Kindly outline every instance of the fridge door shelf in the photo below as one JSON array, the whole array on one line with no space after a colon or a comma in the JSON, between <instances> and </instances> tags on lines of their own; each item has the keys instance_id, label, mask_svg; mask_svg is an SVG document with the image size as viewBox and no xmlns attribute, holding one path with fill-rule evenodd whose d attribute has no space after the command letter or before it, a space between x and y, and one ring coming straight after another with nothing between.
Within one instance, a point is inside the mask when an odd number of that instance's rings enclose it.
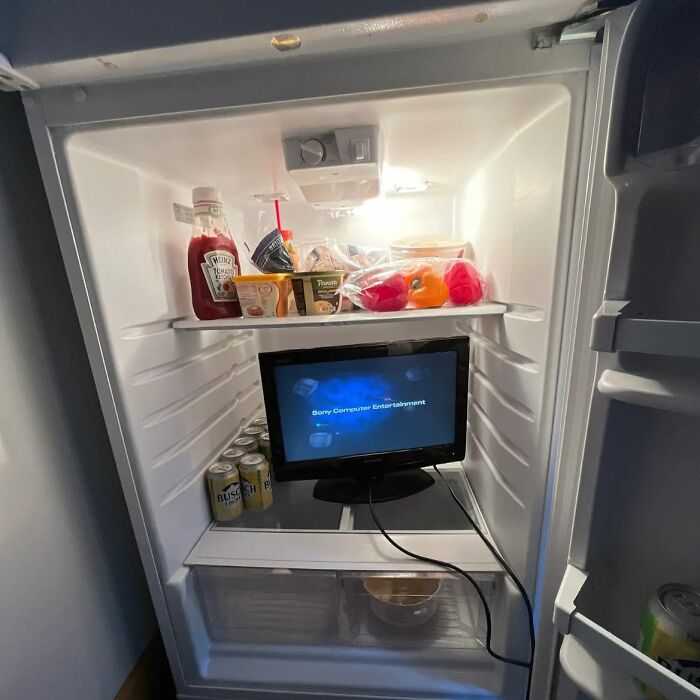
<instances>
[{"instance_id":1,"label":"fridge door shelf","mask_svg":"<svg viewBox=\"0 0 700 700\"><path fill-rule=\"evenodd\" d=\"M640 313L630 313L628 301L605 300L594 316L594 324L592 333L591 346L595 351L612 352L618 351L689 358L700 358L700 321L656 318Z\"/></svg>"},{"instance_id":2,"label":"fridge door shelf","mask_svg":"<svg viewBox=\"0 0 700 700\"><path fill-rule=\"evenodd\" d=\"M205 321L194 319L175 320L172 325L174 329L194 331L211 330L240 330L245 329L268 330L280 330L286 328L361 325L388 323L420 321L435 319L455 319L502 315L508 310L505 304L484 301L477 304L466 306L445 307L427 310L411 309L394 312L379 313L363 311L347 312L325 316L301 316L293 315L285 317L263 318L233 318Z\"/></svg>"},{"instance_id":3,"label":"fridge door shelf","mask_svg":"<svg viewBox=\"0 0 700 700\"><path fill-rule=\"evenodd\" d=\"M579 596L588 582L588 574L569 564L559 591L555 606L554 621L565 638L559 653L563 668L574 684L594 699L606 700L613 697L617 700L634 700L644 697L642 692L637 690L633 679L637 679L673 700L699 700L700 690L639 651L634 647L585 615L580 608Z\"/></svg>"},{"instance_id":4,"label":"fridge door shelf","mask_svg":"<svg viewBox=\"0 0 700 700\"><path fill-rule=\"evenodd\" d=\"M597 384L598 391L611 399L639 405L693 415L700 415L700 379L681 371L651 372L633 372L616 369L607 369L602 372Z\"/></svg>"},{"instance_id":5,"label":"fridge door shelf","mask_svg":"<svg viewBox=\"0 0 700 700\"><path fill-rule=\"evenodd\" d=\"M681 357L700 358L700 321L690 321L649 318L641 316L628 317L622 315L616 322L614 350L650 354L667 355Z\"/></svg>"}]
</instances>

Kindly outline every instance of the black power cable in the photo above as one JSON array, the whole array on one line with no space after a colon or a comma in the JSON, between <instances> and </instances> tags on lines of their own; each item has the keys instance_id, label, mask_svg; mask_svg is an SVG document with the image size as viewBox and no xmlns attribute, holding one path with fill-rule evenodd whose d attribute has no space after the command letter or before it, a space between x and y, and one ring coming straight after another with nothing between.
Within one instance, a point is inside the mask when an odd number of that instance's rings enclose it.
<instances>
[{"instance_id":1,"label":"black power cable","mask_svg":"<svg viewBox=\"0 0 700 700\"><path fill-rule=\"evenodd\" d=\"M531 603L526 590L512 569L500 554L495 547L483 533L456 494L452 487L436 465L433 465L433 469L440 477L443 482L447 487L453 499L463 513L470 524L489 550L499 562L514 583L522 598L527 611L530 641L530 655L526 700L529 699L530 695L536 641L535 637L534 622L534 617Z\"/></svg>"},{"instance_id":2,"label":"black power cable","mask_svg":"<svg viewBox=\"0 0 700 700\"><path fill-rule=\"evenodd\" d=\"M374 509L372 494L374 481L370 481L368 487L368 504L374 523L387 541L398 550L409 557L453 571L467 580L474 588L480 600L484 610L486 626L486 649L489 655L501 662L528 669L528 684L526 700L529 700L534 652L534 645L531 651L531 659L527 662L500 655L491 648L492 626L491 612L485 596L475 579L468 573L455 565L448 562L421 555L411 551L398 544L386 531L379 520ZM491 546L464 508L448 484L453 497L460 506L474 528L509 574L515 581L520 591L521 585L508 566ZM531 619L531 607L526 594L522 588L529 612ZM439 471L434 467L437 473L444 479Z\"/></svg>"}]
</instances>

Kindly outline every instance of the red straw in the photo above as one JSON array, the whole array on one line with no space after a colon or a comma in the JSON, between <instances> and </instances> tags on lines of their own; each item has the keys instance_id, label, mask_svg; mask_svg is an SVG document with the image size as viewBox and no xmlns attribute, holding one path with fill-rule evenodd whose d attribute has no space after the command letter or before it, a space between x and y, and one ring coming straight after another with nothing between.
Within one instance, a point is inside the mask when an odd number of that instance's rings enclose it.
<instances>
[{"instance_id":1,"label":"red straw","mask_svg":"<svg viewBox=\"0 0 700 700\"><path fill-rule=\"evenodd\" d=\"M274 201L276 218L277 222L277 227L281 235L282 228L281 223L280 210L279 201L280 200L276 199Z\"/></svg>"}]
</instances>

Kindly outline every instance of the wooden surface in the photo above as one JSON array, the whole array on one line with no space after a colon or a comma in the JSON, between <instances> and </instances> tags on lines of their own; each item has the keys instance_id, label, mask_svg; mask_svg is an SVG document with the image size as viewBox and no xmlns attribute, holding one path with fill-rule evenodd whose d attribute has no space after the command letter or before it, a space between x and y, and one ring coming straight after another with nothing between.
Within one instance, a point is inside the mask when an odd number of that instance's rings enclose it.
<instances>
[{"instance_id":1,"label":"wooden surface","mask_svg":"<svg viewBox=\"0 0 700 700\"><path fill-rule=\"evenodd\" d=\"M129 674L113 700L174 700L176 696L173 682L161 638L158 636L151 641L141 657Z\"/></svg>"}]
</instances>

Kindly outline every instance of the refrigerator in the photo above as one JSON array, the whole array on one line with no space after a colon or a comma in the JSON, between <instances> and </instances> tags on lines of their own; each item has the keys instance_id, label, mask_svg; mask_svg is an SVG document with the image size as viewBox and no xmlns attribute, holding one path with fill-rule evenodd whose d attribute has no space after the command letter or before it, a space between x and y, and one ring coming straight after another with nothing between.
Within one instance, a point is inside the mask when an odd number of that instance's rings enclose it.
<instances>
[{"instance_id":1,"label":"refrigerator","mask_svg":"<svg viewBox=\"0 0 700 700\"><path fill-rule=\"evenodd\" d=\"M228 64L195 53L188 71L186 48L157 74L72 81L78 72L6 72L20 88L129 512L180 699L274 698L523 699L527 671L492 659L484 649L484 611L473 588L458 576L396 552L376 530L364 506L336 506L311 499L312 483L276 484L269 519L224 527L212 523L204 472L237 433L264 409L256 354L264 351L464 335L471 339L466 458L444 468L463 500L522 581L534 603L537 642L530 698L628 700L644 697L640 682L674 700L700 698L697 673L665 667L636 650L642 613L648 598L665 582L700 585L697 451L700 408L700 260L698 13L692 3L589 6L568 22L534 25L532 9L497 3L408 15L393 24L335 25L296 30L302 49L266 59L251 38ZM459 239L486 277L488 303L430 311L200 322L193 318L186 261L192 187L218 186L241 257L255 247L275 197L282 196L282 219L300 245L328 237L347 244L385 247L404 236ZM455 563L480 582L493 615L494 648L513 659L529 658L526 609L503 568L437 489L424 499L379 505L376 510L398 542L415 551ZM285 161L284 142L368 127L381 172L381 195L351 206L316 206L307 200ZM441 578L438 611L427 625L383 625L364 585L369 577L428 573Z\"/></svg>"}]
</instances>

